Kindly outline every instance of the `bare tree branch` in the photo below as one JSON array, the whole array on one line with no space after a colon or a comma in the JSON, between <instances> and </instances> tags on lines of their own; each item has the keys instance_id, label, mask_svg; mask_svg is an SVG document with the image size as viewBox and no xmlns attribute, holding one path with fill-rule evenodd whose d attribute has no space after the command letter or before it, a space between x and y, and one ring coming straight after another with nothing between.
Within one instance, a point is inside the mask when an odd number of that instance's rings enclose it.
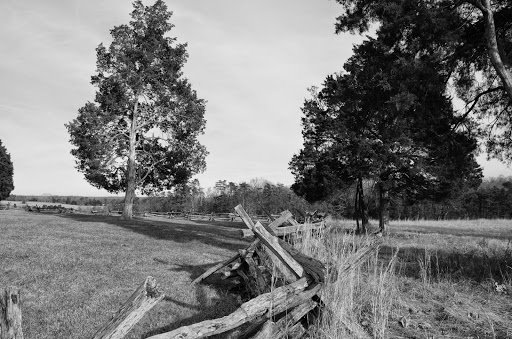
<instances>
[{"instance_id":1,"label":"bare tree branch","mask_svg":"<svg viewBox=\"0 0 512 339\"><path fill-rule=\"evenodd\" d=\"M465 120L473 110L476 106L478 102L481 97L490 93L505 89L501 86L497 87L491 88L484 91L478 94L475 98L471 100L472 104L471 106L455 124L452 129L452 132L456 130Z\"/></svg>"}]
</instances>

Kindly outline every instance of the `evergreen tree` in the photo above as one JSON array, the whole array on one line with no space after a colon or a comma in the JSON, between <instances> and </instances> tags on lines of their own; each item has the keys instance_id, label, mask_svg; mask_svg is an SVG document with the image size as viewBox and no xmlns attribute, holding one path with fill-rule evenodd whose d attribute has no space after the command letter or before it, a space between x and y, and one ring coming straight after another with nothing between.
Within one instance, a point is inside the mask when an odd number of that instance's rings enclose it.
<instances>
[{"instance_id":1,"label":"evergreen tree","mask_svg":"<svg viewBox=\"0 0 512 339\"><path fill-rule=\"evenodd\" d=\"M97 87L95 103L88 102L79 111L78 117L66 125L71 137L71 143L76 147L71 152L77 159L77 168L93 186L112 192L126 192L123 218L131 218L136 190L150 194L186 183L191 176L205 169L206 150L197 140L198 135L203 133L205 122L204 118L205 102L198 98L188 81L182 75L182 68L187 59L186 44L177 44L175 38L167 37L173 26L169 21L171 14L162 0L157 0L153 6L145 7L140 0L135 2L129 25L116 26L111 31L113 41L108 49L101 44L97 49L97 74L92 77L92 84Z\"/></svg>"},{"instance_id":2,"label":"evergreen tree","mask_svg":"<svg viewBox=\"0 0 512 339\"><path fill-rule=\"evenodd\" d=\"M419 56L414 48L400 50L380 36L376 39L370 39L354 49L354 54L345 65L345 72L327 78L321 91L305 102L303 124L304 147L292 160L290 165L296 181L292 188L311 202L325 198L337 189L365 179L374 181L378 190L380 228L384 229L388 216L390 195L404 194L413 199L432 198L438 200L447 197L454 188L473 181L478 182L481 172L474 158L477 143L474 137L458 130L456 126L458 120L455 116L450 99L445 93L445 81L437 66L437 57L429 55Z\"/></svg>"},{"instance_id":3,"label":"evergreen tree","mask_svg":"<svg viewBox=\"0 0 512 339\"><path fill-rule=\"evenodd\" d=\"M11 191L14 190L13 179L13 165L9 154L6 149L2 144L0 139L0 200L4 199L9 197Z\"/></svg>"},{"instance_id":4,"label":"evergreen tree","mask_svg":"<svg viewBox=\"0 0 512 339\"><path fill-rule=\"evenodd\" d=\"M471 130L477 126L465 118L470 115L477 119L485 136L488 153L499 159L512 161L512 2L508 0L434 0L335 0L342 5L343 14L336 19L336 32L349 31L363 33L369 31L372 23L378 23L377 32L380 38L394 41L394 50L415 49L418 57L426 55L437 55L437 68L443 77L448 88L453 87L458 97L466 102L466 106L460 114L459 126Z\"/></svg>"}]
</instances>

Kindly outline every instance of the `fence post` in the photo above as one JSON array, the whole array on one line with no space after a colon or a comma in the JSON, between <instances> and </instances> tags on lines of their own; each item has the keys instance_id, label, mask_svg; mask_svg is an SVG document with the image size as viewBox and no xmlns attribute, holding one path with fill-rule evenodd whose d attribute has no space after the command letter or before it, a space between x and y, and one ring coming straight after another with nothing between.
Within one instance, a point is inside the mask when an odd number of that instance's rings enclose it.
<instances>
[{"instance_id":1,"label":"fence post","mask_svg":"<svg viewBox=\"0 0 512 339\"><path fill-rule=\"evenodd\" d=\"M149 276L144 281L119 310L115 317L113 318L94 334L93 339L122 339L140 319L160 301L164 298L164 295L157 285L156 281L153 277Z\"/></svg>"},{"instance_id":2,"label":"fence post","mask_svg":"<svg viewBox=\"0 0 512 339\"><path fill-rule=\"evenodd\" d=\"M21 310L20 305L20 298L19 289L16 287L11 286L0 292L0 339L23 339Z\"/></svg>"}]
</instances>

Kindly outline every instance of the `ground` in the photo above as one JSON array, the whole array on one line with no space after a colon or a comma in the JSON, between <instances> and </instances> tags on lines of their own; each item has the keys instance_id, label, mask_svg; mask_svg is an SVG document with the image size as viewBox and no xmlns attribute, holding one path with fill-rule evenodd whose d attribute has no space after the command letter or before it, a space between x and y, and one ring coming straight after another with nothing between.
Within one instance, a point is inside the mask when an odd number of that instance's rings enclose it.
<instances>
[{"instance_id":1,"label":"ground","mask_svg":"<svg viewBox=\"0 0 512 339\"><path fill-rule=\"evenodd\" d=\"M147 218L124 221L115 216L75 214L45 214L12 209L0 212L0 288L12 285L21 288L24 338L90 338L98 328L111 317L148 275L155 277L167 296L131 331L127 338L143 338L185 325L231 313L239 304L236 295L230 294L218 280L191 286L192 281L212 265L229 257L248 243L240 239L238 229L244 227L241 223L184 221ZM389 338L512 338L512 297L510 293L512 277L512 220L490 221L420 222L392 222L389 235L384 238L377 263L383 268L399 247L395 269L381 285L388 299L371 304L378 307L380 302L386 316L385 329L382 333L371 329L375 311L369 306L354 305L358 312L354 319L369 333ZM495 286L503 286L504 290L498 290Z\"/></svg>"},{"instance_id":2,"label":"ground","mask_svg":"<svg viewBox=\"0 0 512 339\"><path fill-rule=\"evenodd\" d=\"M184 221L169 223L151 219L124 221L118 217L72 214L46 214L16 210L6 210L0 216L0 287L12 285L21 288L24 338L90 338L101 324L108 321L111 317L148 275L155 277L167 296L163 299L126 338L140 338L184 325L230 313L238 306L236 296L228 294L222 286L197 285L192 287L191 282L213 264L228 258L237 249L246 246L236 231L240 224L223 227L221 223L207 223Z\"/></svg>"}]
</instances>

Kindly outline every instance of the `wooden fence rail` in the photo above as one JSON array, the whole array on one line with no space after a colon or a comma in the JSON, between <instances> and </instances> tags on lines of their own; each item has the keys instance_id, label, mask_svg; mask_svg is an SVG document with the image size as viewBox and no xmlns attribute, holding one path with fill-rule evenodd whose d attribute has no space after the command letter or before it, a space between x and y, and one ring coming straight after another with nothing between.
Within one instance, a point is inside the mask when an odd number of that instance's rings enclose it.
<instances>
[{"instance_id":1,"label":"wooden fence rail","mask_svg":"<svg viewBox=\"0 0 512 339\"><path fill-rule=\"evenodd\" d=\"M19 290L17 287L11 286L0 292L0 339L23 339L22 322L22 317L20 305L21 300Z\"/></svg>"},{"instance_id":2,"label":"wooden fence rail","mask_svg":"<svg viewBox=\"0 0 512 339\"><path fill-rule=\"evenodd\" d=\"M249 294L249 300L244 303L234 312L221 318L208 320L178 328L168 332L151 336L147 339L175 339L180 338L197 339L231 331L230 338L251 338L255 339L274 338L301 338L306 332L308 327L321 311L324 305L321 292L326 281L325 267L323 263L300 252L282 238L292 232L315 231L320 228L324 227L323 223L306 225L297 223L288 210L278 215L265 217L269 222L268 226L248 215L241 205L235 207L236 213L226 215L239 218L246 224L248 233L257 238L247 247L241 250L234 256L211 268L194 280L193 284L198 283L219 270L226 269L223 273L226 278L238 280ZM92 339L122 339L138 321L160 301L165 297L158 287L154 278L148 276L120 309L116 315L96 332ZM23 339L21 323L20 296L17 287L8 287L0 296L0 339ZM354 257L344 268L342 274L356 267L378 248L376 243L358 251ZM153 212L148 215L177 218L215 218L219 215L207 214L173 212L161 213ZM278 272L276 277L268 272Z\"/></svg>"}]
</instances>

